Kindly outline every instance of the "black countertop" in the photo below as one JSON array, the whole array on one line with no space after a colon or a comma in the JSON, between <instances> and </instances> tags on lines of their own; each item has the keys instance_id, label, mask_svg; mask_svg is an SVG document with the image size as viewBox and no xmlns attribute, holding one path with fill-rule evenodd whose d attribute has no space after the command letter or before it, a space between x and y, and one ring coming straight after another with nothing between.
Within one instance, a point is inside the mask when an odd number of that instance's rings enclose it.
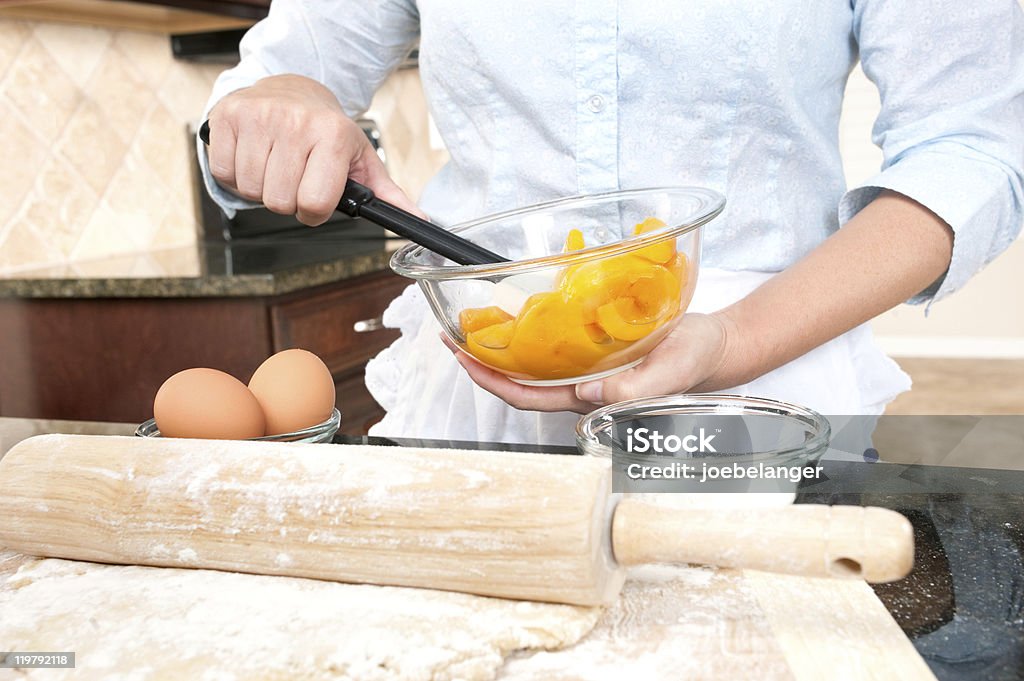
<instances>
[{"instance_id":1,"label":"black countertop","mask_svg":"<svg viewBox=\"0 0 1024 681\"><path fill-rule=\"evenodd\" d=\"M914 526L916 543L915 569L906 579L894 584L875 586L875 591L939 679L1024 679L1024 497L1008 494L952 494L908 495L867 498L864 502L893 508L908 517ZM1024 477L1024 473L1007 471L1003 474Z\"/></svg>"}]
</instances>

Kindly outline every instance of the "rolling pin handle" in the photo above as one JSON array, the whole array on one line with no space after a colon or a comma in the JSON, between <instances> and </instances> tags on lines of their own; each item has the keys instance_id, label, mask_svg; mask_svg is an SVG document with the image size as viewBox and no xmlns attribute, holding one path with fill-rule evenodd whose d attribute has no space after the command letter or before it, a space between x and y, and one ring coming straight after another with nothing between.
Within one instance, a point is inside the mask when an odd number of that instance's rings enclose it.
<instances>
[{"instance_id":1,"label":"rolling pin handle","mask_svg":"<svg viewBox=\"0 0 1024 681\"><path fill-rule=\"evenodd\" d=\"M636 499L625 499L616 506L612 528L612 547L617 562L624 565L652 563L688 563L819 577L853 578L875 583L896 581L906 576L912 568L914 551L913 530L908 520L897 512L876 507L804 505L756 511L692 509L682 510L652 505Z\"/></svg>"}]
</instances>

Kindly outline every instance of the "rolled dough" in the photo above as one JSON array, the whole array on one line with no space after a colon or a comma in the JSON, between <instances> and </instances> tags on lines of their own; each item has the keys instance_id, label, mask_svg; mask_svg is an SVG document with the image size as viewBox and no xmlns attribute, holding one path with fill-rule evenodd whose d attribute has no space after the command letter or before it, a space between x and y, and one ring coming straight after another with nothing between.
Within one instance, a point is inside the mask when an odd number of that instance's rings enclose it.
<instances>
[{"instance_id":1,"label":"rolled dough","mask_svg":"<svg viewBox=\"0 0 1024 681\"><path fill-rule=\"evenodd\" d=\"M341 584L311 580L194 570L113 566L51 559L29 562L0 585L0 647L5 650L77 652L77 670L27 670L10 678L133 680L192 679L199 681L313 679L396 680L493 679L507 655L516 650L561 648L577 642L595 626L601 609L505 600L432 590Z\"/></svg>"}]
</instances>

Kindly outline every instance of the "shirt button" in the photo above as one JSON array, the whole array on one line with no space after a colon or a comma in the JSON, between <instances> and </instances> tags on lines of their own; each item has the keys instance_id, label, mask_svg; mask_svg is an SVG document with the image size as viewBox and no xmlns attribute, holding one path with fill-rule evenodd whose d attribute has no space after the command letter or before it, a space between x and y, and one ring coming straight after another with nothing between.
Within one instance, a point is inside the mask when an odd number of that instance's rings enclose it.
<instances>
[{"instance_id":1,"label":"shirt button","mask_svg":"<svg viewBox=\"0 0 1024 681\"><path fill-rule=\"evenodd\" d=\"M588 108L594 113L599 113L603 111L605 107L605 100L601 95L595 94L590 97L587 101Z\"/></svg>"}]
</instances>

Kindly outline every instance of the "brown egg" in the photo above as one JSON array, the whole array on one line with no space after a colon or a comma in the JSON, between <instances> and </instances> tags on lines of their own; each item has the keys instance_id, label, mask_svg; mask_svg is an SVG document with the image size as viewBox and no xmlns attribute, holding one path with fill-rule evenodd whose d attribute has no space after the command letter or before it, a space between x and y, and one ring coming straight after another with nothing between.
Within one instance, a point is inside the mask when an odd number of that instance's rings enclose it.
<instances>
[{"instance_id":1,"label":"brown egg","mask_svg":"<svg viewBox=\"0 0 1024 681\"><path fill-rule=\"evenodd\" d=\"M164 382L157 394L154 403L154 418L162 436L185 438L226 439L247 439L265 435L265 419L261 408L255 397L241 381L221 371L205 368L193 368L176 373Z\"/></svg>"},{"instance_id":2,"label":"brown egg","mask_svg":"<svg viewBox=\"0 0 1024 681\"><path fill-rule=\"evenodd\" d=\"M329 369L315 354L299 349L291 349L277 353L266 360L255 372L249 382L249 388L259 402L265 415L267 435L289 433L316 425L327 420L332 413L335 405L335 385Z\"/></svg>"}]
</instances>

